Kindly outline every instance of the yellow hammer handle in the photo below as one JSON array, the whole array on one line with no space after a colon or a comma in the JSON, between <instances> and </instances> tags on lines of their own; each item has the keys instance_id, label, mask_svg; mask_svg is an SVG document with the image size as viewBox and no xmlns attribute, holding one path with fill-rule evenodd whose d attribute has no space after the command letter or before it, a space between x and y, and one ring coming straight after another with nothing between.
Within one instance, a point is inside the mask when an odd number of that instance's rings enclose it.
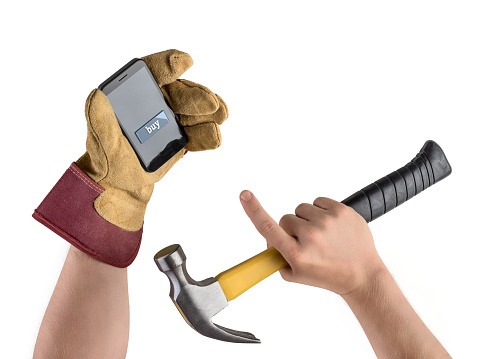
<instances>
[{"instance_id":1,"label":"yellow hammer handle","mask_svg":"<svg viewBox=\"0 0 479 359\"><path fill-rule=\"evenodd\" d=\"M288 264L281 254L273 247L271 247L266 250L251 258L217 275L216 277L222 288L228 301L231 301L261 281Z\"/></svg>"}]
</instances>

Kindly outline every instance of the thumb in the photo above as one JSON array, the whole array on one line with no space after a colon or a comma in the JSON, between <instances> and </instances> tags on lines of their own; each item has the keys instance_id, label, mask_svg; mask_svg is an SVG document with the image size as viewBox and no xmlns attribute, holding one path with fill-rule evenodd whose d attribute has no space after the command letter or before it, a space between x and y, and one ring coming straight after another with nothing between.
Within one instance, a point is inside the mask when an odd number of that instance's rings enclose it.
<instances>
[{"instance_id":1,"label":"thumb","mask_svg":"<svg viewBox=\"0 0 479 359\"><path fill-rule=\"evenodd\" d=\"M142 59L144 60L160 87L173 82L194 64L190 54L178 50L172 49L170 50L164 51L143 57Z\"/></svg>"},{"instance_id":2,"label":"thumb","mask_svg":"<svg viewBox=\"0 0 479 359\"><path fill-rule=\"evenodd\" d=\"M91 131L91 135L95 137L95 140L101 143L105 150L107 150L108 144L122 138L123 136L122 132L110 103L106 95L101 90L96 89L92 91L87 99L85 106L85 114L89 131Z\"/></svg>"},{"instance_id":3,"label":"thumb","mask_svg":"<svg viewBox=\"0 0 479 359\"><path fill-rule=\"evenodd\" d=\"M240 196L240 200L246 213L258 231L266 240L270 244L280 252L287 261L298 248L298 244L295 238L287 234L271 217L264 209L256 197L249 191L246 190L241 192Z\"/></svg>"}]
</instances>

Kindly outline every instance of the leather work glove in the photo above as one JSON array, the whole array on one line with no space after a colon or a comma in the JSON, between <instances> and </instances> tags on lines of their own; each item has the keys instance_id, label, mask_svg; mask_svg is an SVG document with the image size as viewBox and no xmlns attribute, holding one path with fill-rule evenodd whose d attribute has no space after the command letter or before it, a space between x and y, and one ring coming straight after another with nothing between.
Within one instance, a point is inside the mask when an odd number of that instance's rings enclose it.
<instances>
[{"instance_id":1,"label":"leather work glove","mask_svg":"<svg viewBox=\"0 0 479 359\"><path fill-rule=\"evenodd\" d=\"M86 153L71 165L33 214L34 218L58 234L83 252L103 262L119 267L125 267L132 263L138 252L141 240L144 214L155 185L187 151L199 151L218 148L222 142L219 126L228 116L228 109L223 100L204 86L185 80L177 80L194 62L189 55L177 50L169 50L147 56L143 58L185 130L188 137L187 145L156 171L149 173L144 170L118 123L114 112L105 94L97 88L91 92L86 102L85 111L88 132L86 146Z\"/></svg>"}]
</instances>

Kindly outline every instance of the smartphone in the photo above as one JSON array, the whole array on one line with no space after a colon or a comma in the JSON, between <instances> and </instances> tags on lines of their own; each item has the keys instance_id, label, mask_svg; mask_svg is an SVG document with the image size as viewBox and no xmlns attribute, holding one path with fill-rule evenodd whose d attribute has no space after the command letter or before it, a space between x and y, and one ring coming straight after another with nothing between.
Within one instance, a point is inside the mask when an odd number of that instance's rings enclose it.
<instances>
[{"instance_id":1,"label":"smartphone","mask_svg":"<svg viewBox=\"0 0 479 359\"><path fill-rule=\"evenodd\" d=\"M144 170L148 172L154 172L186 146L188 139L184 130L163 94L147 65L143 60L135 58L128 63L106 80L98 87L107 97L115 113L121 129L135 152Z\"/></svg>"}]
</instances>

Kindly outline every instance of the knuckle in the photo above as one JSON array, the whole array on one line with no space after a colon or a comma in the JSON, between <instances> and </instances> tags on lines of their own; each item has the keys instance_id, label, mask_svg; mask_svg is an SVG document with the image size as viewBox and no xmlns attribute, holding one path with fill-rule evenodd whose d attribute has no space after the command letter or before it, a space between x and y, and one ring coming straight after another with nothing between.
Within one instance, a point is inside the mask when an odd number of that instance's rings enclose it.
<instances>
[{"instance_id":1,"label":"knuckle","mask_svg":"<svg viewBox=\"0 0 479 359\"><path fill-rule=\"evenodd\" d=\"M251 215L255 216L256 214L257 216L261 209L261 206L260 206L256 204L257 205L251 206L253 207L249 210L251 211Z\"/></svg>"},{"instance_id":2,"label":"knuckle","mask_svg":"<svg viewBox=\"0 0 479 359\"><path fill-rule=\"evenodd\" d=\"M323 203L326 198L324 197L318 197L314 200L313 204L316 206L321 205L319 204Z\"/></svg>"},{"instance_id":3,"label":"knuckle","mask_svg":"<svg viewBox=\"0 0 479 359\"><path fill-rule=\"evenodd\" d=\"M295 212L296 214L300 213L304 213L307 208L308 208L308 204L306 203L302 203L300 204L296 207Z\"/></svg>"},{"instance_id":4,"label":"knuckle","mask_svg":"<svg viewBox=\"0 0 479 359\"><path fill-rule=\"evenodd\" d=\"M340 203L339 203L331 210L331 214L332 218L336 219L342 217L347 216L352 212L349 212L353 209L348 206Z\"/></svg>"},{"instance_id":5,"label":"knuckle","mask_svg":"<svg viewBox=\"0 0 479 359\"><path fill-rule=\"evenodd\" d=\"M298 249L293 249L289 251L288 255L288 259L290 264L292 268L295 268L301 266L305 261L305 253Z\"/></svg>"},{"instance_id":6,"label":"knuckle","mask_svg":"<svg viewBox=\"0 0 479 359\"><path fill-rule=\"evenodd\" d=\"M327 223L330 223L336 219L340 217L341 213L341 211L336 208L334 208L329 211L326 217L327 219Z\"/></svg>"},{"instance_id":7,"label":"knuckle","mask_svg":"<svg viewBox=\"0 0 479 359\"><path fill-rule=\"evenodd\" d=\"M291 220L292 214L287 214L282 216L279 222L279 226L283 227L287 223Z\"/></svg>"},{"instance_id":8,"label":"knuckle","mask_svg":"<svg viewBox=\"0 0 479 359\"><path fill-rule=\"evenodd\" d=\"M348 214L351 209L350 207L346 205L341 203L337 203L336 208L337 212L340 214Z\"/></svg>"},{"instance_id":9,"label":"knuckle","mask_svg":"<svg viewBox=\"0 0 479 359\"><path fill-rule=\"evenodd\" d=\"M333 212L331 212L326 215L323 216L321 220L321 228L329 228L333 225L336 220L336 216L338 216Z\"/></svg>"},{"instance_id":10,"label":"knuckle","mask_svg":"<svg viewBox=\"0 0 479 359\"><path fill-rule=\"evenodd\" d=\"M315 226L308 226L304 228L304 235L308 238L314 239L320 236L321 232L319 228Z\"/></svg>"},{"instance_id":11,"label":"knuckle","mask_svg":"<svg viewBox=\"0 0 479 359\"><path fill-rule=\"evenodd\" d=\"M260 223L259 227L260 227L261 232L266 234L269 233L274 230L275 226L273 222L270 220L264 220L264 221Z\"/></svg>"}]
</instances>

